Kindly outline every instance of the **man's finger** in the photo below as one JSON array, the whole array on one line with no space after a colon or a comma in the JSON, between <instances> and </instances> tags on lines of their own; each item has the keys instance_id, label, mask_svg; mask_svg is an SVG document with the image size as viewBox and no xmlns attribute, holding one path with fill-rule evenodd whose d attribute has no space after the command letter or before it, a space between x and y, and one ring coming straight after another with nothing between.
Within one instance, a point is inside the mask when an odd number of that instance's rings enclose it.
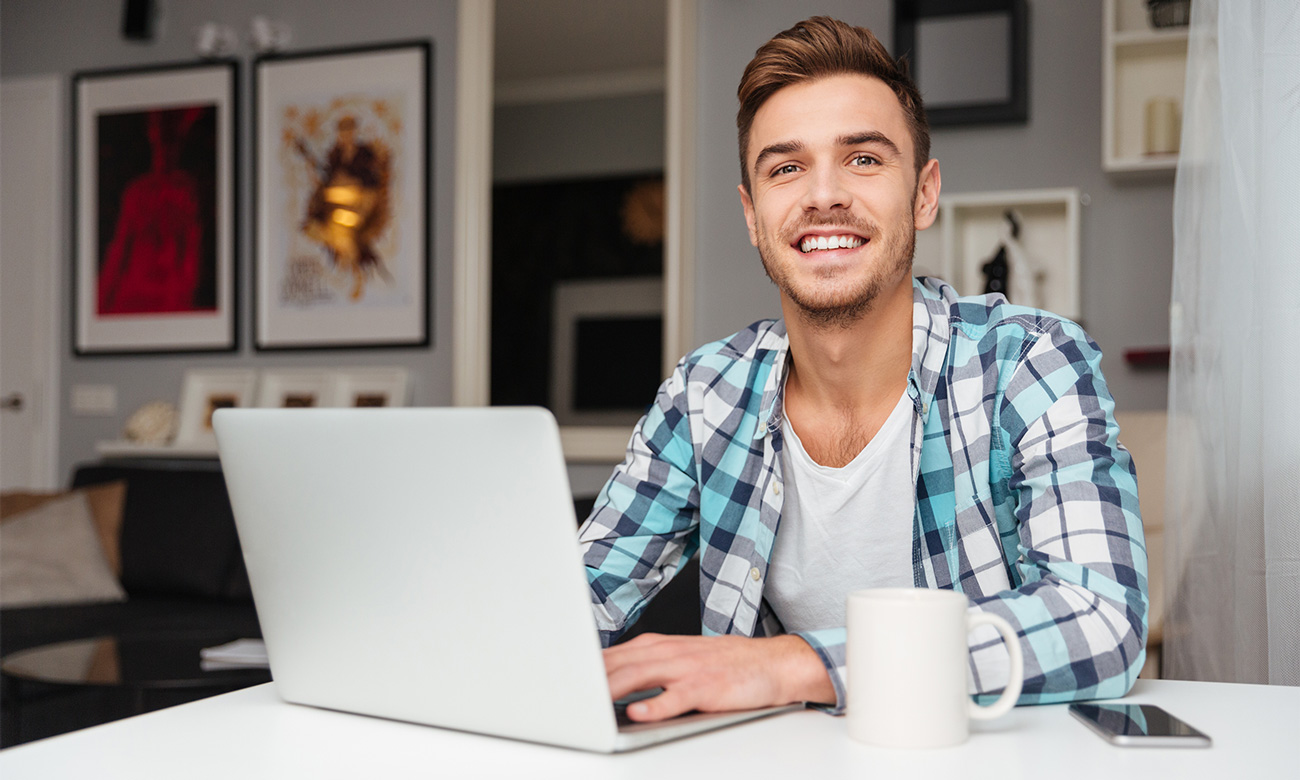
<instances>
[{"instance_id":1,"label":"man's finger","mask_svg":"<svg viewBox=\"0 0 1300 780\"><path fill-rule=\"evenodd\" d=\"M694 704L678 689L669 689L656 696L630 704L627 709L628 717L635 721L642 722L657 721L673 717L695 709Z\"/></svg>"},{"instance_id":2,"label":"man's finger","mask_svg":"<svg viewBox=\"0 0 1300 780\"><path fill-rule=\"evenodd\" d=\"M681 679L690 669L689 661L677 655L666 655L662 656L649 656L611 668L607 668L607 678L612 698L618 699L635 692L660 687L667 688Z\"/></svg>"}]
</instances>

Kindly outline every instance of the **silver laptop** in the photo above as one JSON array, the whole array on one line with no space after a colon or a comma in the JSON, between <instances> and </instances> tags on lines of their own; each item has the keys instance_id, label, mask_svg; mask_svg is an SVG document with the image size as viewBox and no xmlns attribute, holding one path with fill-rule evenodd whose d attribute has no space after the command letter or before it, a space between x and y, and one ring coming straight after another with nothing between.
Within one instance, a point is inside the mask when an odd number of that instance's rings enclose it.
<instances>
[{"instance_id":1,"label":"silver laptop","mask_svg":"<svg viewBox=\"0 0 1300 780\"><path fill-rule=\"evenodd\" d=\"M796 707L723 714L693 714L659 724L618 725L610 698L590 596L576 536L577 525L556 423L548 411L539 408L437 409L226 409L213 418L221 460L277 691L289 702L606 753L641 747Z\"/></svg>"}]
</instances>

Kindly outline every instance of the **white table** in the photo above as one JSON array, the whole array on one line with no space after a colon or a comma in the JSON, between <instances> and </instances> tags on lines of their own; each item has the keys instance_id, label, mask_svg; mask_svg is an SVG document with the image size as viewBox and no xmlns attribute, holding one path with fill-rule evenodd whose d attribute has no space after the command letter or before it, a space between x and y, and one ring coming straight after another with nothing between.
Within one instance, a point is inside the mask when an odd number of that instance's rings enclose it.
<instances>
[{"instance_id":1,"label":"white table","mask_svg":"<svg viewBox=\"0 0 1300 780\"><path fill-rule=\"evenodd\" d=\"M1162 778L1295 777L1300 770L1300 688L1141 680L1126 701L1159 704L1210 735L1215 743L1210 749L1117 748L1106 743L1069 716L1064 705L1019 708L992 724L974 724L971 740L960 747L928 751L883 750L860 745L847 736L844 720L813 711L795 712L622 755L606 756L315 709L281 702L272 683L0 751L0 776L7 780L65 778L341 778L472 777L589 779L690 777L727 778L811 777L878 778L917 777L944 780L1037 778L1106 780Z\"/></svg>"}]
</instances>

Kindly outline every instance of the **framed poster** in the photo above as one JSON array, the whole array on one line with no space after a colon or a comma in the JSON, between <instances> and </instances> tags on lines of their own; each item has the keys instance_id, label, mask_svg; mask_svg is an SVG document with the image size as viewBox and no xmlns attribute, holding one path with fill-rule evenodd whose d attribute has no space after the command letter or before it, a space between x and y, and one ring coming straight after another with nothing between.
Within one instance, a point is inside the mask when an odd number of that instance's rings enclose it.
<instances>
[{"instance_id":1,"label":"framed poster","mask_svg":"<svg viewBox=\"0 0 1300 780\"><path fill-rule=\"evenodd\" d=\"M74 351L78 354L213 351L236 349L236 260L235 235L237 64L233 61L79 73L74 76Z\"/></svg>"},{"instance_id":2,"label":"framed poster","mask_svg":"<svg viewBox=\"0 0 1300 780\"><path fill-rule=\"evenodd\" d=\"M428 98L429 42L417 42L260 58L255 62L255 346L258 350L428 345L430 306L428 182L430 131Z\"/></svg>"}]
</instances>

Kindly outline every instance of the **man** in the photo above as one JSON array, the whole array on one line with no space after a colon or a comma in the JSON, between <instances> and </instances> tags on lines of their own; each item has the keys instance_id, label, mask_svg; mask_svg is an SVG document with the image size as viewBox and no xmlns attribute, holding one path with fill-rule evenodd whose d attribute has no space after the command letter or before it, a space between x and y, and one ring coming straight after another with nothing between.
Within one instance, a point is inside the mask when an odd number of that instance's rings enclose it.
<instances>
[{"instance_id":1,"label":"man","mask_svg":"<svg viewBox=\"0 0 1300 780\"><path fill-rule=\"evenodd\" d=\"M324 246L336 267L351 275L353 281L348 298L359 301L363 293L368 269L387 277L387 272L372 245L389 222L388 174L389 154L380 142L358 142L356 118L347 114L337 122L337 141L329 152L324 164L318 163L303 139L294 139L294 145L316 172L316 185L308 201L307 214L301 226L303 233Z\"/></svg>"},{"instance_id":2,"label":"man","mask_svg":"<svg viewBox=\"0 0 1300 780\"><path fill-rule=\"evenodd\" d=\"M740 195L751 239L780 295L782 320L761 322L685 357L662 387L580 534L602 641L612 643L691 554L701 555L702 638L646 635L604 653L612 696L658 687L664 692L628 708L634 720L656 720L694 709L712 711L805 701L844 711L844 603L848 591L881 586L951 588L967 594L974 609L999 614L1017 628L1026 662L1021 704L1123 695L1143 664L1146 629L1146 561L1132 462L1119 442L1097 347L1075 323L992 296L961 299L941 281L910 277L915 233L935 220L940 183L918 91L869 31L819 16L780 34L759 49L739 85ZM991 631L971 635L973 692L993 694L1006 683L1007 650Z\"/></svg>"}]
</instances>

